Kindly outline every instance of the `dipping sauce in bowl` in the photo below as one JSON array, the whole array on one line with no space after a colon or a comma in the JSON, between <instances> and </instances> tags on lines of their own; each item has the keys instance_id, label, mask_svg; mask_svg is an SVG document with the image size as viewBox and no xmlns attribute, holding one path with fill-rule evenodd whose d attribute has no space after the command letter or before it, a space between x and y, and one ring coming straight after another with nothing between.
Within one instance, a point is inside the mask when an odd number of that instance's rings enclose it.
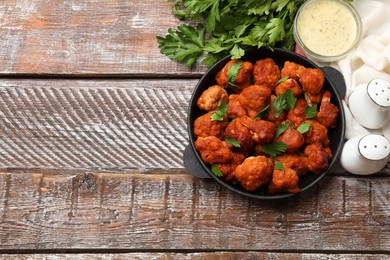
<instances>
[{"instance_id":1,"label":"dipping sauce in bowl","mask_svg":"<svg viewBox=\"0 0 390 260\"><path fill-rule=\"evenodd\" d=\"M326 62L334 61L345 57L356 45L361 38L362 28L361 18L354 7L346 1L340 0L310 0L301 6L295 18L294 25L294 36L298 45L307 56L316 60Z\"/></svg>"}]
</instances>

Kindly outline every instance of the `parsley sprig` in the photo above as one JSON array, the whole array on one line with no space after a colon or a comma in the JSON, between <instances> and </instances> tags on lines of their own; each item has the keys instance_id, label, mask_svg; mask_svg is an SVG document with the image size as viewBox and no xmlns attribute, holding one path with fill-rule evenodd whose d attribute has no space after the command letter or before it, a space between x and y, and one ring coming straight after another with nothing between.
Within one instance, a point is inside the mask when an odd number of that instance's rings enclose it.
<instances>
[{"instance_id":1,"label":"parsley sprig","mask_svg":"<svg viewBox=\"0 0 390 260\"><path fill-rule=\"evenodd\" d=\"M228 103L224 101L222 101L218 109L213 112L210 119L212 121L223 121L226 115L226 114L228 107Z\"/></svg>"},{"instance_id":2,"label":"parsley sprig","mask_svg":"<svg viewBox=\"0 0 390 260\"><path fill-rule=\"evenodd\" d=\"M280 114L285 110L288 109L292 109L296 106L295 105L297 99L294 95L292 90L291 89L287 89L284 93L278 96L277 97L274 101L273 99L272 105L274 109L274 114L275 118L279 118Z\"/></svg>"},{"instance_id":3,"label":"parsley sprig","mask_svg":"<svg viewBox=\"0 0 390 260\"><path fill-rule=\"evenodd\" d=\"M288 49L293 49L294 44L293 31L293 25L294 17L298 9L305 0L188 0L167 0L176 4L172 8L173 14L178 18L188 23L179 26L176 30L169 29L166 37L157 36L159 47L161 52L173 60L183 62L189 67L193 66L200 57L203 56L203 63L209 67L222 57L231 54L233 59L239 59L245 54L244 49L250 47L255 47L259 48L263 46L272 47L278 47ZM187 24L190 23L199 25L193 27Z\"/></svg>"}]
</instances>

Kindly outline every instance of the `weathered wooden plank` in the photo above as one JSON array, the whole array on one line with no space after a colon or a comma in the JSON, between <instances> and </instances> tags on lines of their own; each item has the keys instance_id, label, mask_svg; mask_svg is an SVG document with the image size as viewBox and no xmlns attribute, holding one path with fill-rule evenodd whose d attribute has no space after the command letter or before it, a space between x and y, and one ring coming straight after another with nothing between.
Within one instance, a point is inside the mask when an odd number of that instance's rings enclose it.
<instances>
[{"instance_id":1,"label":"weathered wooden plank","mask_svg":"<svg viewBox=\"0 0 390 260\"><path fill-rule=\"evenodd\" d=\"M5 168L78 169L120 171L128 169L163 169L170 170L183 167L182 159L183 151L188 143L187 127L186 123L187 109L192 91L198 80L103 80L60 80L2 79L0 83L0 169Z\"/></svg>"},{"instance_id":2,"label":"weathered wooden plank","mask_svg":"<svg viewBox=\"0 0 390 260\"><path fill-rule=\"evenodd\" d=\"M202 251L206 250L225 251L277 251L282 249L287 252L300 250L308 252L336 252L351 253L355 251L364 252L390 252L390 177L367 178L347 177L328 177L312 190L297 197L284 201L257 201L245 198L227 190L210 180L197 179L186 174L138 174L134 172L119 174L97 173L62 173L57 170L52 173L0 173L0 250L18 249L22 250L75 249L122 249L142 251L155 250L187 250Z\"/></svg>"},{"instance_id":3,"label":"weathered wooden plank","mask_svg":"<svg viewBox=\"0 0 390 260\"><path fill-rule=\"evenodd\" d=\"M55 259L62 260L60 259L89 260L118 260L122 259L145 260L174 260L178 259L185 260L200 260L204 259L213 260L221 260L238 259L242 260L265 259L278 259L301 260L350 260L363 259L368 260L372 259L379 260L383 260L388 259L389 256L384 254L341 254L299 253L249 252L207 252L205 253L132 253L110 254L39 254L29 255L25 254L9 255L0 255L5 260L44 260Z\"/></svg>"},{"instance_id":4,"label":"weathered wooden plank","mask_svg":"<svg viewBox=\"0 0 390 260\"><path fill-rule=\"evenodd\" d=\"M0 75L21 74L92 75L98 76L109 75L176 75L185 75L198 74L206 69L200 67L191 71L184 66L170 60L159 52L156 35L166 35L168 28L175 27L181 22L170 13L172 4L165 0L121 1L104 0L100 1L92 0L65 1L59 0L6 0L1 2L0 11L0 59Z\"/></svg>"},{"instance_id":5,"label":"weathered wooden plank","mask_svg":"<svg viewBox=\"0 0 390 260\"><path fill-rule=\"evenodd\" d=\"M196 80L81 80L0 80L0 168L78 168L110 170L136 169L172 169L182 167L182 157L183 151L188 142L186 127L187 107Z\"/></svg>"}]
</instances>

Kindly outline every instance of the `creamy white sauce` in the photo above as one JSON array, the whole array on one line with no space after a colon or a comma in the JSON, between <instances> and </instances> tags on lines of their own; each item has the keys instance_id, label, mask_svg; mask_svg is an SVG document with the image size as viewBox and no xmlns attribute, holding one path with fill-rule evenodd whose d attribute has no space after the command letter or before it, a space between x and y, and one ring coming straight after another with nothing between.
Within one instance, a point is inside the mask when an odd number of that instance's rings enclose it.
<instances>
[{"instance_id":1,"label":"creamy white sauce","mask_svg":"<svg viewBox=\"0 0 390 260\"><path fill-rule=\"evenodd\" d=\"M330 56L336 56L344 53L349 50L355 39L357 34L357 26L354 16L348 8L340 2L332 0L321 0L309 4L301 11L297 21L297 31L304 45L311 51L321 55Z\"/></svg>"}]
</instances>

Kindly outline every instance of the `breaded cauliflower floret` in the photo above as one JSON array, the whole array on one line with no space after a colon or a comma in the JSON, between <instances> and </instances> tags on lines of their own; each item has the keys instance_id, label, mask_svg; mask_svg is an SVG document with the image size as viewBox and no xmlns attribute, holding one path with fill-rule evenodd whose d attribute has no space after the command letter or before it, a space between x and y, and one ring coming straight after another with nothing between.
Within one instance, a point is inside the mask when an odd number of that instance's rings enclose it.
<instances>
[{"instance_id":1,"label":"breaded cauliflower floret","mask_svg":"<svg viewBox=\"0 0 390 260\"><path fill-rule=\"evenodd\" d=\"M220 138L223 139L224 135L224 129L225 129L228 122L227 117L222 121L212 121L210 116L214 115L212 111L209 112L197 118L194 122L194 134L198 137L202 137L215 136Z\"/></svg>"},{"instance_id":2,"label":"breaded cauliflower floret","mask_svg":"<svg viewBox=\"0 0 390 260\"><path fill-rule=\"evenodd\" d=\"M217 166L221 171L225 179L225 180L229 181L234 184L238 183L238 182L234 174L234 172L237 166L241 164L245 159L247 157L243 154L239 153L233 153L233 157L232 160L226 163L220 163L216 164Z\"/></svg>"},{"instance_id":3,"label":"breaded cauliflower floret","mask_svg":"<svg viewBox=\"0 0 390 260\"><path fill-rule=\"evenodd\" d=\"M245 190L254 191L259 188L266 184L270 181L274 166L274 165L271 159L264 156L258 156L254 157L249 157L241 164L236 168L234 174L236 178L240 183Z\"/></svg>"},{"instance_id":4,"label":"breaded cauliflower floret","mask_svg":"<svg viewBox=\"0 0 390 260\"><path fill-rule=\"evenodd\" d=\"M304 98L299 98L295 104L295 106L294 108L289 110L287 114L287 119L296 127L297 127L302 124L305 120L306 117L305 112L305 107L307 107L307 103Z\"/></svg>"},{"instance_id":5,"label":"breaded cauliflower floret","mask_svg":"<svg viewBox=\"0 0 390 260\"><path fill-rule=\"evenodd\" d=\"M271 95L271 90L267 87L264 85L251 85L243 90L239 95L238 100L242 106L246 109L248 115L253 118L269 104Z\"/></svg>"},{"instance_id":6,"label":"breaded cauliflower floret","mask_svg":"<svg viewBox=\"0 0 390 260\"><path fill-rule=\"evenodd\" d=\"M278 141L285 143L287 146L286 152L289 153L295 152L299 150L304 144L305 143L305 139L302 134L297 131L297 130L290 126L282 135L277 138L277 142Z\"/></svg>"},{"instance_id":7,"label":"breaded cauliflower floret","mask_svg":"<svg viewBox=\"0 0 390 260\"><path fill-rule=\"evenodd\" d=\"M334 128L336 125L338 115L339 111L337 107L335 105L330 102L331 94L329 91L325 91L323 95L319 111L317 115L317 118L318 122L328 128Z\"/></svg>"},{"instance_id":8,"label":"breaded cauliflower floret","mask_svg":"<svg viewBox=\"0 0 390 260\"><path fill-rule=\"evenodd\" d=\"M229 97L227 113L226 113L229 117L234 118L238 118L247 115L246 109L242 106L238 99L239 95L237 94L231 94Z\"/></svg>"},{"instance_id":9,"label":"breaded cauliflower floret","mask_svg":"<svg viewBox=\"0 0 390 260\"><path fill-rule=\"evenodd\" d=\"M252 119L248 117L242 117L241 120L242 124L246 126L251 132L253 137L253 141L258 144L265 144L271 142L275 136L276 132L276 126L274 123L264 120Z\"/></svg>"},{"instance_id":10,"label":"breaded cauliflower floret","mask_svg":"<svg viewBox=\"0 0 390 260\"><path fill-rule=\"evenodd\" d=\"M228 75L229 67L238 62L240 60L231 60L226 64L222 70L217 73L216 78L215 78L218 85L225 88L229 87L236 92L240 92L243 89L248 86L251 78L251 74L253 69L253 67L252 63L246 61L242 63L241 68L238 72L236 76L234 81L229 83L233 84L237 87L230 86L228 83Z\"/></svg>"},{"instance_id":11,"label":"breaded cauliflower floret","mask_svg":"<svg viewBox=\"0 0 390 260\"><path fill-rule=\"evenodd\" d=\"M222 101L228 102L228 95L225 89L217 85L214 85L205 90L198 99L197 101L197 105L200 109L208 111L210 111L218 109L221 104Z\"/></svg>"},{"instance_id":12,"label":"breaded cauliflower floret","mask_svg":"<svg viewBox=\"0 0 390 260\"><path fill-rule=\"evenodd\" d=\"M287 89L290 89L293 93L295 97L299 97L302 93L302 90L297 81L291 78L288 79L278 84L275 89L275 94L279 96L280 95L286 92Z\"/></svg>"},{"instance_id":13,"label":"breaded cauliflower floret","mask_svg":"<svg viewBox=\"0 0 390 260\"><path fill-rule=\"evenodd\" d=\"M284 170L280 170L274 169L274 171L272 175L272 179L268 188L268 192L271 194L283 192L287 192L294 193L300 192L300 190L298 186L299 178L295 170L292 169L284 166Z\"/></svg>"},{"instance_id":14,"label":"breaded cauliflower floret","mask_svg":"<svg viewBox=\"0 0 390 260\"><path fill-rule=\"evenodd\" d=\"M284 64L284 66L281 71L281 77L285 77L287 76L297 81L299 80L300 76L300 75L306 68L303 66L294 62L286 61Z\"/></svg>"},{"instance_id":15,"label":"breaded cauliflower floret","mask_svg":"<svg viewBox=\"0 0 390 260\"><path fill-rule=\"evenodd\" d=\"M264 85L273 90L275 89L276 84L281 77L281 73L278 66L274 61L274 60L270 58L267 58L263 59L257 60L253 68L253 71L254 81L256 85Z\"/></svg>"},{"instance_id":16,"label":"breaded cauliflower floret","mask_svg":"<svg viewBox=\"0 0 390 260\"><path fill-rule=\"evenodd\" d=\"M248 154L251 152L253 145L253 140L252 135L250 131L247 127L243 125L240 118L237 118L230 122L226 128L225 133L227 137L230 137L235 139L240 143L240 147L235 149L238 149L241 153Z\"/></svg>"},{"instance_id":17,"label":"breaded cauliflower floret","mask_svg":"<svg viewBox=\"0 0 390 260\"><path fill-rule=\"evenodd\" d=\"M208 137L199 137L194 143L196 148L200 153L203 161L210 164L215 163L224 163L228 162L233 159L233 154L231 150L227 147L227 144L216 137L214 136L210 136Z\"/></svg>"},{"instance_id":18,"label":"breaded cauliflower floret","mask_svg":"<svg viewBox=\"0 0 390 260\"><path fill-rule=\"evenodd\" d=\"M303 175L309 172L308 167L308 160L306 156L297 154L283 154L276 157L276 160L281 162L284 167L287 168L287 167L292 169L295 170L298 175L299 176Z\"/></svg>"},{"instance_id":19,"label":"breaded cauliflower floret","mask_svg":"<svg viewBox=\"0 0 390 260\"><path fill-rule=\"evenodd\" d=\"M304 154L308 159L308 169L312 172L317 173L321 173L321 171L325 170L328 168L329 164L329 160L332 156L330 150L331 149L325 148L324 149L320 143L312 143L314 144L307 145L304 150Z\"/></svg>"},{"instance_id":20,"label":"breaded cauliflower floret","mask_svg":"<svg viewBox=\"0 0 390 260\"><path fill-rule=\"evenodd\" d=\"M321 93L321 89L322 89L325 78L323 73L321 70L313 68L306 68L300 75L300 76L299 80L302 85L303 91L308 93L312 95L316 95Z\"/></svg>"},{"instance_id":21,"label":"breaded cauliflower floret","mask_svg":"<svg viewBox=\"0 0 390 260\"><path fill-rule=\"evenodd\" d=\"M330 141L328 135L328 129L317 121L315 120L306 120L305 122L309 123L311 124L310 129L309 131L303 134L305 138L305 142L306 144L319 143L323 145L323 147L328 147L330 143Z\"/></svg>"}]
</instances>

